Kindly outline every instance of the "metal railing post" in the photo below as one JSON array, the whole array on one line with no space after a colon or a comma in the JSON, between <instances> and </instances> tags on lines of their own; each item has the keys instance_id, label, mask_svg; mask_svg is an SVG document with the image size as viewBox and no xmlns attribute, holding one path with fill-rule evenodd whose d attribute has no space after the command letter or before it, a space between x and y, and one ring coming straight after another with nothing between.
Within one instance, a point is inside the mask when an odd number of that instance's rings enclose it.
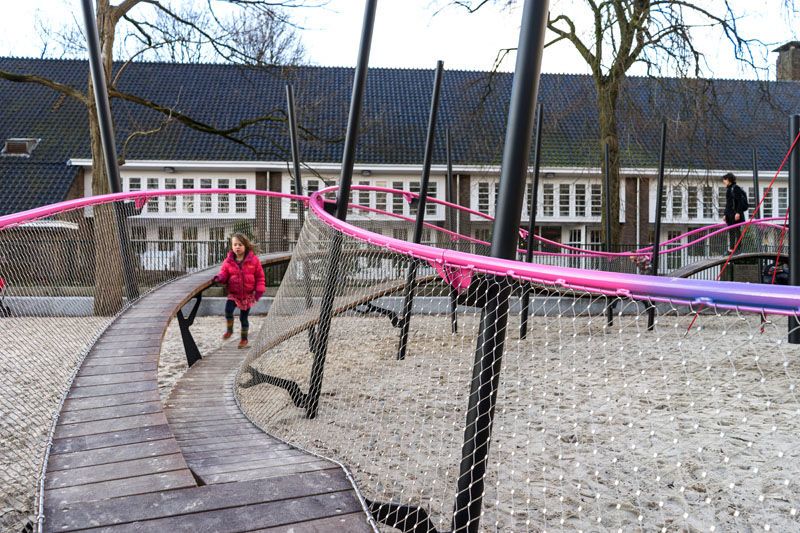
<instances>
[{"instance_id":1,"label":"metal railing post","mask_svg":"<svg viewBox=\"0 0 800 533\"><path fill-rule=\"evenodd\" d=\"M482 311L480 331L474 359L452 524L453 533L476 533L479 529L486 474L507 325L509 301L512 285L508 278L487 278L486 304ZM516 64L510 102L491 250L491 256L496 258L515 259L516 255L521 210L528 167L549 0L526 0L523 9Z\"/></svg>"},{"instance_id":2,"label":"metal railing post","mask_svg":"<svg viewBox=\"0 0 800 533\"><path fill-rule=\"evenodd\" d=\"M533 248L535 240L534 235L536 218L540 169L542 133L543 123L543 104L540 103L537 108L536 140L534 158L534 172L532 186L529 201L529 214L528 233L526 243L526 261L530 263L533 258ZM524 284L523 288L521 308L520 329L519 335L521 339L525 339L527 335L527 328L529 315L530 295L529 284Z\"/></svg>"},{"instance_id":3,"label":"metal railing post","mask_svg":"<svg viewBox=\"0 0 800 533\"><path fill-rule=\"evenodd\" d=\"M363 97L366 83L368 63L377 5L377 0L366 0L357 64L354 75L354 82L344 147L335 216L341 220L345 220L350 196L356 141ZM340 232L334 232L327 264L327 274L320 309L320 318L313 347L314 357L310 379L308 397L306 404L306 414L308 418L315 418L317 413L321 389L336 290L339 280L339 266L343 237Z\"/></svg>"},{"instance_id":4,"label":"metal railing post","mask_svg":"<svg viewBox=\"0 0 800 533\"><path fill-rule=\"evenodd\" d=\"M443 72L443 62L439 60L436 67L434 81L423 162L423 166L413 239L414 244L420 244L423 230L427 199L427 194L435 133L435 127L438 109L440 91ZM404 292L404 301L401 319L401 330L397 356L398 361L404 359L406 355L416 280L417 262L411 260L408 267Z\"/></svg>"},{"instance_id":5,"label":"metal railing post","mask_svg":"<svg viewBox=\"0 0 800 533\"><path fill-rule=\"evenodd\" d=\"M605 222L604 226L605 238L605 248L606 252L612 252L611 208L612 196L611 198L610 171L610 149L607 141L604 145L604 164L605 166L604 177L605 215ZM606 308L607 327L613 326L613 315L616 299L612 297L608 297L611 299Z\"/></svg>"},{"instance_id":6,"label":"metal railing post","mask_svg":"<svg viewBox=\"0 0 800 533\"><path fill-rule=\"evenodd\" d=\"M789 247L789 284L793 286L800 286L800 148L795 147L789 157ZM797 315L790 315L788 321L788 343L793 344L800 344L800 322ZM789 126L789 141L791 147L800 132L800 115L791 115Z\"/></svg>"},{"instance_id":7,"label":"metal railing post","mask_svg":"<svg viewBox=\"0 0 800 533\"><path fill-rule=\"evenodd\" d=\"M658 276L660 253L659 255L661 224L661 213L663 200L664 182L665 151L666 135L666 122L662 122L659 162L659 170L657 186L657 194L655 212L655 218L654 239L651 260L651 275ZM648 321L647 330L650 331L654 329L655 315L655 305L651 302L648 308Z\"/></svg>"},{"instance_id":8,"label":"metal railing post","mask_svg":"<svg viewBox=\"0 0 800 533\"><path fill-rule=\"evenodd\" d=\"M111 192L116 193L122 192L122 187L118 164L117 153L105 74L102 63L99 37L93 5L91 0L82 0L82 10L86 35L89 58L90 73L98 119L105 169ZM127 297L129 302L139 296L138 288L133 270L133 258L127 234L127 217L123 206L115 201L114 206L124 281Z\"/></svg>"},{"instance_id":9,"label":"metal railing post","mask_svg":"<svg viewBox=\"0 0 800 533\"><path fill-rule=\"evenodd\" d=\"M452 151L450 129L446 129L446 164L447 168L446 183L446 201L452 204L456 204L454 179L452 169ZM457 292L452 285L449 289L450 303L450 309L449 309L451 325L451 333L455 335L458 331L457 307L458 303ZM447 214L445 222L447 229L451 231L456 231L455 217L458 217L458 212L448 207L446 212Z\"/></svg>"}]
</instances>

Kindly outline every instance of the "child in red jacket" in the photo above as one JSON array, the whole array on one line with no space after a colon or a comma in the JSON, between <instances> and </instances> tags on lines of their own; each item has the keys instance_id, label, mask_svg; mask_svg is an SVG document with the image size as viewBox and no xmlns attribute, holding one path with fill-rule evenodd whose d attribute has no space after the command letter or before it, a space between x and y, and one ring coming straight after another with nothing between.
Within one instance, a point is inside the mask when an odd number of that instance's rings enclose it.
<instances>
[{"instance_id":1,"label":"child in red jacket","mask_svg":"<svg viewBox=\"0 0 800 533\"><path fill-rule=\"evenodd\" d=\"M263 269L260 262L253 251L253 247L248 238L239 232L231 236L231 250L222 265L219 273L215 276L214 281L223 284L227 284L228 290L228 298L225 309L225 315L227 328L222 338L227 339L232 336L234 319L233 314L235 308L240 309L241 337L238 348L244 348L248 346L249 310L263 295L265 291L265 278Z\"/></svg>"}]
</instances>

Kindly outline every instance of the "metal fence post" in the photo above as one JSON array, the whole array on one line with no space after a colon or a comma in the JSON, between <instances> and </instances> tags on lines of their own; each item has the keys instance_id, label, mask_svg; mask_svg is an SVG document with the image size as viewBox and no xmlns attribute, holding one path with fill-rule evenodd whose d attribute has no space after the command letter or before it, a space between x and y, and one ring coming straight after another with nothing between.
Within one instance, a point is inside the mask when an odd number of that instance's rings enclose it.
<instances>
[{"instance_id":1,"label":"metal fence post","mask_svg":"<svg viewBox=\"0 0 800 533\"><path fill-rule=\"evenodd\" d=\"M611 219L611 215L612 211L611 206L612 202L610 180L610 149L607 141L604 146L604 160L605 170L604 175L605 217L604 233L605 231L605 248L606 252L611 252L613 244L612 242ZM607 322L608 327L613 326L613 314L616 302L616 298L610 297L611 299L606 308Z\"/></svg>"},{"instance_id":2,"label":"metal fence post","mask_svg":"<svg viewBox=\"0 0 800 533\"><path fill-rule=\"evenodd\" d=\"M537 108L536 140L534 158L534 172L533 179L529 201L529 214L528 233L526 241L526 261L530 263L533 258L533 249L535 241L534 235L537 209L538 191L540 171L541 151L543 120L543 104L540 103ZM524 284L522 291L521 315L520 320L520 339L525 339L527 335L527 329L529 313L530 297L530 292L528 284Z\"/></svg>"},{"instance_id":3,"label":"metal fence post","mask_svg":"<svg viewBox=\"0 0 800 533\"><path fill-rule=\"evenodd\" d=\"M659 267L659 255L661 224L661 213L663 200L664 182L665 151L666 135L666 122L662 122L659 162L659 170L657 186L657 195L655 211L655 218L654 239L651 260L651 274L657 276ZM651 302L648 309L648 323L647 330L650 331L654 329L655 315L655 305Z\"/></svg>"},{"instance_id":4,"label":"metal fence post","mask_svg":"<svg viewBox=\"0 0 800 533\"><path fill-rule=\"evenodd\" d=\"M336 207L336 218L345 221L349 202L355 154L355 147L363 97L366 83L368 63L377 4L377 0L366 0L357 65L354 74L354 82L347 127ZM306 410L307 418L315 418L317 413L326 357L335 296L339 275L339 265L343 238L340 232L333 233L327 268L327 274L321 303L319 323L313 348L314 358L312 366Z\"/></svg>"},{"instance_id":5,"label":"metal fence post","mask_svg":"<svg viewBox=\"0 0 800 533\"><path fill-rule=\"evenodd\" d=\"M98 119L105 169L111 192L116 193L122 192L122 186L120 177L113 125L105 75L102 63L99 37L93 5L91 0L82 0L82 9L89 56L89 64ZM138 288L133 270L133 255L127 235L127 215L122 205L114 203L117 230L120 247L123 275L128 301L138 298L139 294Z\"/></svg>"},{"instance_id":6,"label":"metal fence post","mask_svg":"<svg viewBox=\"0 0 800 533\"><path fill-rule=\"evenodd\" d=\"M492 278L485 280L488 284L486 302L482 312L480 331L474 359L453 518L453 533L476 533L479 529L487 466L506 332L511 282L506 278ZM496 258L515 259L518 245L518 229L530 154L535 106L537 98L542 55L549 4L548 0L526 0L523 9L516 64L510 102L491 251L491 256Z\"/></svg>"},{"instance_id":7,"label":"metal fence post","mask_svg":"<svg viewBox=\"0 0 800 533\"><path fill-rule=\"evenodd\" d=\"M800 148L795 146L790 156L789 163L789 264L790 271L789 284L793 286L800 286ZM797 315L790 315L788 321L788 342L792 344L800 344L800 322ZM789 141L790 147L800 132L800 115L791 115L789 129Z\"/></svg>"},{"instance_id":8,"label":"metal fence post","mask_svg":"<svg viewBox=\"0 0 800 533\"><path fill-rule=\"evenodd\" d=\"M446 129L446 164L447 168L446 183L446 201L452 204L456 204L454 179L452 168L452 151L450 129ZM451 333L455 335L458 331L457 306L458 304L457 297L457 293L454 287L449 287L450 305L449 309L451 325ZM447 229L451 231L456 231L454 219L458 216L458 212L449 207L446 212L447 214L445 222Z\"/></svg>"},{"instance_id":9,"label":"metal fence post","mask_svg":"<svg viewBox=\"0 0 800 533\"><path fill-rule=\"evenodd\" d=\"M413 242L419 245L422 236L427 200L427 194L435 133L435 128L443 70L443 62L439 60L436 67L427 131L419 198L414 229ZM408 267L404 292L404 302L401 320L401 330L397 357L398 361L404 359L406 355L416 280L417 262L411 260Z\"/></svg>"}]
</instances>

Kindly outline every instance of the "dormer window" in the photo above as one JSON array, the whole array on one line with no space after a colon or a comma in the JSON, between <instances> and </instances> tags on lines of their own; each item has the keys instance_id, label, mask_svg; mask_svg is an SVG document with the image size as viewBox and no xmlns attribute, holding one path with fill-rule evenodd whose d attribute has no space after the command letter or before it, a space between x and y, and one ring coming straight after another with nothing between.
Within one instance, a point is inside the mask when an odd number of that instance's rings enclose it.
<instances>
[{"instance_id":1,"label":"dormer window","mask_svg":"<svg viewBox=\"0 0 800 533\"><path fill-rule=\"evenodd\" d=\"M30 138L10 138L5 141L2 151L0 151L0 155L7 157L30 157L33 151L42 139Z\"/></svg>"}]
</instances>

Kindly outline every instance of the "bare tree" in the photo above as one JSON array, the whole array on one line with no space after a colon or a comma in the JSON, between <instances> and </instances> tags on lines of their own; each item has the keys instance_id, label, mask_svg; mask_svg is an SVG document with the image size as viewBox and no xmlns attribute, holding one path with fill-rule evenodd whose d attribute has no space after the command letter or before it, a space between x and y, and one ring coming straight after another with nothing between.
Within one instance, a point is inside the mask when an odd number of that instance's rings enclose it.
<instances>
[{"instance_id":1,"label":"bare tree","mask_svg":"<svg viewBox=\"0 0 800 533\"><path fill-rule=\"evenodd\" d=\"M264 115L250 117L234 125L218 126L198 120L173 108L169 103L155 102L142 95L128 93L118 89L118 83L131 61L144 58L180 61L221 60L240 64L265 65L296 63L302 59L302 49L287 10L294 7L322 5L325 1L315 0L232 0L185 3L166 0L124 0L113 6L110 0L97 0L95 12L109 97L131 102L163 114L166 121L176 121L190 128L221 137L254 150L242 132L251 125L267 122L283 123L286 117L281 109ZM108 251L118 249L119 243L115 241L114 222L111 210L98 209L95 214L96 276L95 313L103 315L114 314L122 304L122 293L112 280L119 279L119 265L110 259ZM15 82L43 85L83 104L87 110L92 161L92 193L96 195L109 192L100 139L100 132L91 78L85 90L34 74L0 70L0 78ZM82 54L86 43L76 19L73 25L49 34L64 55ZM114 72L113 65L117 57L126 62Z\"/></svg>"},{"instance_id":2,"label":"bare tree","mask_svg":"<svg viewBox=\"0 0 800 533\"><path fill-rule=\"evenodd\" d=\"M712 0L704 2L680 0L573 0L552 5L546 26L554 38L544 45L551 46L562 41L570 43L586 63L595 85L600 154L608 143L610 155L611 190L604 193L604 203L611 199L611 214L612 242L619 242L621 230L619 221L620 149L617 111L623 86L632 65L643 62L649 75L669 75L700 78L708 69L704 51L698 47L697 33L715 31L722 41L729 43L735 58L744 64L756 69L756 51L765 43L744 36L738 25L741 16L733 0ZM506 7L516 4L520 0L445 0L445 5L454 5L474 13L489 3ZM794 0L779 0L789 14L795 12ZM605 172L605 166L601 159L601 167Z\"/></svg>"}]
</instances>

